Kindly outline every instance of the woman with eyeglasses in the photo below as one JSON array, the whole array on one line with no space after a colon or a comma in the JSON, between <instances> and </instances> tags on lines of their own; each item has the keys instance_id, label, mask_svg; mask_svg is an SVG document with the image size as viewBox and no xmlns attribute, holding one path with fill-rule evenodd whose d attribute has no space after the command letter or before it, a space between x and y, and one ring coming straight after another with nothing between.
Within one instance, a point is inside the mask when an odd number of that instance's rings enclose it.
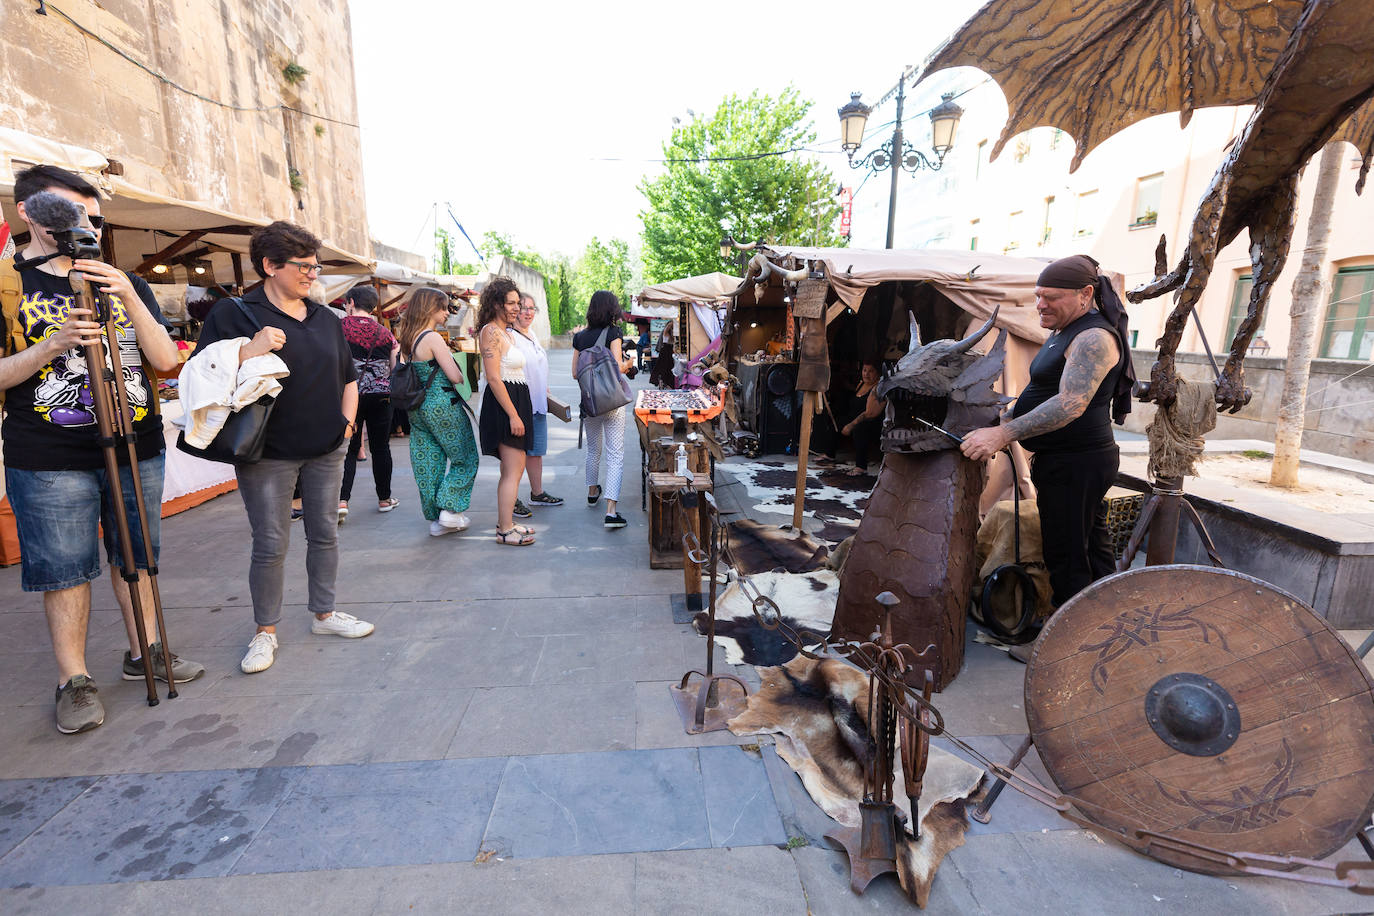
<instances>
[{"instance_id":1,"label":"woman with eyeglasses","mask_svg":"<svg viewBox=\"0 0 1374 916\"><path fill-rule=\"evenodd\" d=\"M202 328L198 350L218 340L240 338L239 362L274 351L289 368L268 423L262 460L234 466L252 534L249 587L257 628L240 667L247 674L271 667L278 645L276 629L281 617L285 559L289 545L292 491L299 477L307 545L306 570L312 634L359 638L373 633L373 625L335 608L335 586L338 563L337 505L349 439L354 433L358 396L355 367L337 315L307 295L321 268L318 261L319 240L305 229L281 220L252 233L250 259L263 284L241 297L252 319L231 300L222 300L211 312Z\"/></svg>"}]
</instances>

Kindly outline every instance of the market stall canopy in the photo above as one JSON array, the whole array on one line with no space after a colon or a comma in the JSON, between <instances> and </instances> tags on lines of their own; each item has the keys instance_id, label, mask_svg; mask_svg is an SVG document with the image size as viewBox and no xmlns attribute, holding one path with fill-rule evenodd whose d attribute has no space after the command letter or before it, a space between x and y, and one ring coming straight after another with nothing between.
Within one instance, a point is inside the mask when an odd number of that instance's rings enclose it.
<instances>
[{"instance_id":1,"label":"market stall canopy","mask_svg":"<svg viewBox=\"0 0 1374 916\"><path fill-rule=\"evenodd\" d=\"M113 197L101 204L103 216L116 231L116 250L121 254L119 265L130 270L129 264L142 261L125 261L119 230L150 230L160 236L154 250L164 250L175 237L199 233L193 244L231 252L248 253L251 231L269 224L271 220L235 214L201 202L182 201L132 185L119 176L110 179ZM372 258L346 251L324 239L318 259L335 273L367 274L373 270L375 263ZM152 243L144 243L141 250L145 253Z\"/></svg>"},{"instance_id":2,"label":"market stall canopy","mask_svg":"<svg viewBox=\"0 0 1374 916\"><path fill-rule=\"evenodd\" d=\"M472 276L438 275L413 269L391 261L378 260L370 274L362 275L354 273L331 273L321 275L320 281L324 286L324 297L327 302L338 298L350 289L361 284L374 283L379 286L383 313L389 315L401 311L415 289L426 286L434 287L449 293L474 294L470 283Z\"/></svg>"},{"instance_id":3,"label":"market stall canopy","mask_svg":"<svg viewBox=\"0 0 1374 916\"><path fill-rule=\"evenodd\" d=\"M101 153L13 129L0 127L0 194L8 206L17 173L36 164L53 165L79 174L102 192L101 210L111 228L117 264L127 270L138 270L154 254L166 252L180 240L195 232L196 236L173 253L182 260L194 253L205 255L215 252L247 253L251 231L269 224L271 220L232 213L207 203L181 200L135 186L114 173L109 160ZM334 272L367 273L373 268L373 259L341 249L325 240L318 256ZM148 235L120 230L146 230Z\"/></svg>"},{"instance_id":4,"label":"market stall canopy","mask_svg":"<svg viewBox=\"0 0 1374 916\"><path fill-rule=\"evenodd\" d=\"M922 282L930 284L954 304L981 321L989 317L995 307L1001 306L996 324L1014 335L1038 346L1048 337L1034 308L1034 288L1037 277L1049 259L1023 258L978 251L927 249L894 249L888 250L770 246L762 250L774 264L789 258L823 265L831 287L844 305L858 312L867 290L884 282Z\"/></svg>"},{"instance_id":5,"label":"market stall canopy","mask_svg":"<svg viewBox=\"0 0 1374 916\"><path fill-rule=\"evenodd\" d=\"M34 165L43 164L53 165L78 174L102 191L108 194L111 185L105 171L110 166L106 157L95 151L59 142L7 127L0 127L0 195L11 198L16 174Z\"/></svg>"},{"instance_id":6,"label":"market stall canopy","mask_svg":"<svg viewBox=\"0 0 1374 916\"><path fill-rule=\"evenodd\" d=\"M716 272L681 279L645 288L637 297L640 306L672 306L673 313L662 317L676 317L676 304L684 301L705 302L722 302L738 289L741 279L724 273ZM656 315L645 314L644 317L660 317Z\"/></svg>"}]
</instances>

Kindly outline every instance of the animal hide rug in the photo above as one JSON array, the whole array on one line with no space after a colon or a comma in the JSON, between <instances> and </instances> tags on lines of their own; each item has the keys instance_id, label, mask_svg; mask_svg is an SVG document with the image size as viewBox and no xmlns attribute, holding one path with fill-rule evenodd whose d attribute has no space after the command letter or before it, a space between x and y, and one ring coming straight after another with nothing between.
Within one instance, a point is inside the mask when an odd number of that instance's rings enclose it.
<instances>
[{"instance_id":1,"label":"animal hide rug","mask_svg":"<svg viewBox=\"0 0 1374 916\"><path fill-rule=\"evenodd\" d=\"M716 643L725 649L728 664L766 666L782 664L797 655L797 649L779 631L766 629L754 615L751 602L737 580L732 580L717 598ZM784 622L795 631L809 631L823 636L830 632L835 611L839 585L838 575L829 569L821 568L804 573L794 574L780 571L760 573L749 577L751 584L778 605ZM703 635L707 632L708 614L700 611L693 619L694 630Z\"/></svg>"},{"instance_id":2,"label":"animal hide rug","mask_svg":"<svg viewBox=\"0 0 1374 916\"><path fill-rule=\"evenodd\" d=\"M856 827L860 824L859 804L863 796L863 756L872 747L867 726L867 675L842 662L798 657L782 666L758 669L763 685L748 699L747 709L726 723L735 735L775 733L777 753L797 772L812 798L828 815L845 826ZM976 791L983 776L983 770L939 748L931 746L923 793L919 801L920 839L914 842L905 833L898 838L898 878L903 889L918 906L924 907L939 864L950 851L962 845L968 825L963 801ZM894 803L911 819L898 758L894 786Z\"/></svg>"}]
</instances>

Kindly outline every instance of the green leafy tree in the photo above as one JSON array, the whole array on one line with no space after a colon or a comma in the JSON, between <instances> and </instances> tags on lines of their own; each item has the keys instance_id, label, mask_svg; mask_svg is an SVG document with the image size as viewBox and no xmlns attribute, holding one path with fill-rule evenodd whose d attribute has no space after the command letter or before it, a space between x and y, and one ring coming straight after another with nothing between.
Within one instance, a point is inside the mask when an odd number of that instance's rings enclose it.
<instances>
[{"instance_id":1,"label":"green leafy tree","mask_svg":"<svg viewBox=\"0 0 1374 916\"><path fill-rule=\"evenodd\" d=\"M612 239L605 243L593 236L574 266L571 284L573 324L582 324L591 295L598 290L609 290L616 295L624 307L628 310L632 288L634 271L628 244L621 239Z\"/></svg>"},{"instance_id":2,"label":"green leafy tree","mask_svg":"<svg viewBox=\"0 0 1374 916\"><path fill-rule=\"evenodd\" d=\"M719 270L736 270L734 259L721 260L718 243L725 230L741 241L760 240L793 244L842 245L836 226L840 207L834 196L836 181L825 165L797 154L768 155L804 147L817 139L808 116L810 105L790 86L775 97L755 91L745 98L732 94L723 100L712 116L692 120L676 128L662 148L667 163L664 172L639 184L649 206L641 214L645 276L652 284Z\"/></svg>"},{"instance_id":3,"label":"green leafy tree","mask_svg":"<svg viewBox=\"0 0 1374 916\"><path fill-rule=\"evenodd\" d=\"M457 261L455 254L455 243L453 237L445 230L440 228L435 231L436 251L434 261L434 273L441 275L469 275L478 273L477 265Z\"/></svg>"}]
</instances>

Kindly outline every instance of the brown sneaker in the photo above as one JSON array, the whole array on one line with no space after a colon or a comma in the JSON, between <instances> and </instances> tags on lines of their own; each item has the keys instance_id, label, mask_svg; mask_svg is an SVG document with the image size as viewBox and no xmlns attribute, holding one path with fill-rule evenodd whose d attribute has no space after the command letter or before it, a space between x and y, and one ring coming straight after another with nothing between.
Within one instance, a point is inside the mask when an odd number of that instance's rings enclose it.
<instances>
[{"instance_id":1,"label":"brown sneaker","mask_svg":"<svg viewBox=\"0 0 1374 916\"><path fill-rule=\"evenodd\" d=\"M93 729L103 724L105 713L94 683L88 675L76 675L56 690L56 717L58 730L64 734L75 734Z\"/></svg>"}]
</instances>

